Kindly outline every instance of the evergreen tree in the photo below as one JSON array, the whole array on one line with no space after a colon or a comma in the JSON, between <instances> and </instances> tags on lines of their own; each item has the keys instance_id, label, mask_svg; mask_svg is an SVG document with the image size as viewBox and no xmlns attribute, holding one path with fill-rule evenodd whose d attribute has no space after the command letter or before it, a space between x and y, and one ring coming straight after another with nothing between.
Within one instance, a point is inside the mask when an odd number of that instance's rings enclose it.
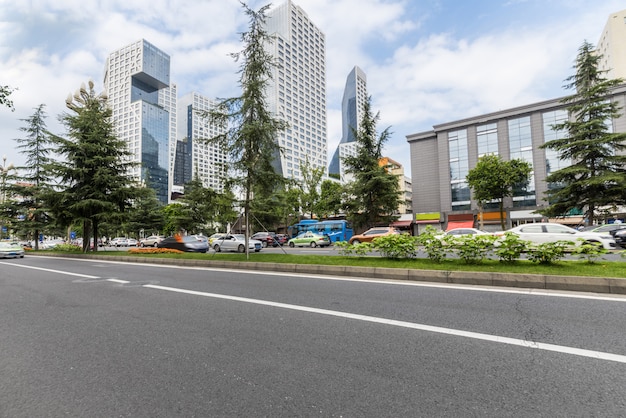
<instances>
[{"instance_id":1,"label":"evergreen tree","mask_svg":"<svg viewBox=\"0 0 626 418\"><path fill-rule=\"evenodd\" d=\"M353 175L354 179L347 187L349 198L346 204L346 215L355 227L370 228L379 224L387 225L398 217L394 215L400 205L400 195L398 177L388 172L386 168L380 165L384 145L388 140L391 134L388 127L377 137L376 124L380 118L379 113L373 115L371 109L371 96L363 103L363 116L358 130L353 129L354 134L357 145L357 152L355 156L345 157L343 161L346 166L346 172Z\"/></svg>"},{"instance_id":2,"label":"evergreen tree","mask_svg":"<svg viewBox=\"0 0 626 418\"><path fill-rule=\"evenodd\" d=\"M13 111L15 110L12 100L8 97L13 93L14 89L8 86L0 86L0 106L4 106L7 107Z\"/></svg>"},{"instance_id":3,"label":"evergreen tree","mask_svg":"<svg viewBox=\"0 0 626 418\"><path fill-rule=\"evenodd\" d=\"M549 174L545 180L557 186L548 190L547 195L550 206L540 212L547 216L562 216L575 209L583 211L587 221L592 224L600 207L626 204L626 156L623 152L626 148L626 133L612 133L608 124L611 120L619 117L621 108L617 101L610 100L609 95L612 89L624 81L620 79L607 79L602 76L607 72L598 69L601 57L586 40L579 49L575 65L576 73L568 78L567 89L576 89L576 93L562 100L567 106L572 119L553 126L557 130L563 130L568 133L564 138L548 141L543 147L557 151L561 159L572 161L571 165Z\"/></svg>"},{"instance_id":4,"label":"evergreen tree","mask_svg":"<svg viewBox=\"0 0 626 418\"><path fill-rule=\"evenodd\" d=\"M273 117L267 106L265 96L273 68L277 65L266 47L273 40L264 30L266 18L265 13L270 5L265 5L257 13L242 3L249 20L249 30L241 34L241 39L245 45L241 52L232 54L234 60L241 60L240 75L241 96L220 100L210 111L198 113L207 117L209 123L224 129L224 133L208 140L219 145L224 149L232 164L231 176L232 184L241 188L244 198L243 203L245 222L248 226L250 207L254 192L266 195L272 194L283 180L282 176L274 170L273 163L281 149L276 140L276 134L286 128L286 122ZM245 255L249 254L247 242Z\"/></svg>"},{"instance_id":5,"label":"evergreen tree","mask_svg":"<svg viewBox=\"0 0 626 418\"><path fill-rule=\"evenodd\" d=\"M132 205L128 212L126 220L123 229L127 231L139 231L143 230L146 236L153 234L162 234L165 224L165 215L163 211L163 204L158 200L155 189L148 187L137 188L137 192L133 200Z\"/></svg>"},{"instance_id":6,"label":"evergreen tree","mask_svg":"<svg viewBox=\"0 0 626 418\"><path fill-rule=\"evenodd\" d=\"M83 226L83 251L89 251L89 243L91 236L97 242L99 233L98 228L100 221L107 219L112 214L126 211L131 204L131 199L136 196L136 190L127 172L135 163L127 161L130 154L124 142L115 136L111 110L106 104L106 95L94 93L94 83L89 81L89 90L83 85L74 95L67 98L66 104L72 113L62 114L60 119L68 131L68 138L53 135L52 140L57 145L56 152L64 157L64 161L57 161L54 167L65 188L52 196L51 200L57 213L65 213L67 218L81 221Z\"/></svg>"},{"instance_id":7,"label":"evergreen tree","mask_svg":"<svg viewBox=\"0 0 626 418\"><path fill-rule=\"evenodd\" d=\"M480 213L482 214L484 205L493 200L497 200L499 204L500 220L502 230L506 229L504 221L504 198L512 196L514 188L526 188L532 168L531 164L525 161L519 159L515 159L507 161L502 160L500 156L488 154L480 157L475 167L469 171L466 177L469 186L472 190L474 199L478 202Z\"/></svg>"},{"instance_id":8,"label":"evergreen tree","mask_svg":"<svg viewBox=\"0 0 626 418\"><path fill-rule=\"evenodd\" d=\"M8 191L15 196L20 196L20 199L13 200L8 207L12 219L19 218L20 235L24 235L28 239L34 241L34 248L38 250L39 236L41 231L51 223L50 212L44 204L45 195L51 190L53 179L49 168L51 161L50 155L51 151L51 143L45 120L47 116L45 110L45 104L40 104L29 118L21 119L26 125L18 129L24 133L24 138L14 139L18 143L17 150L25 156L25 165L19 168L22 174L19 179L11 184Z\"/></svg>"}]
</instances>

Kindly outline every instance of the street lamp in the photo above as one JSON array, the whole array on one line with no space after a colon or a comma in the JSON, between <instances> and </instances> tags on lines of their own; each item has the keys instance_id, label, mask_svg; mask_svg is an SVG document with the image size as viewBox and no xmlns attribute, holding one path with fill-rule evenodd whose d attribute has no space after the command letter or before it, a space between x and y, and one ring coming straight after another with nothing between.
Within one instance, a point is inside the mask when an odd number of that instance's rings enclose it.
<instances>
[{"instance_id":1,"label":"street lamp","mask_svg":"<svg viewBox=\"0 0 626 418\"><path fill-rule=\"evenodd\" d=\"M12 170L16 170L12 162L7 165L6 161L7 157L4 154L2 158L3 162L1 167L0 165L0 173L2 184L1 182L0 199L0 207L2 207L6 200L6 183L7 177L11 169ZM4 224L2 215L0 218L0 240L2 239Z\"/></svg>"}]
</instances>

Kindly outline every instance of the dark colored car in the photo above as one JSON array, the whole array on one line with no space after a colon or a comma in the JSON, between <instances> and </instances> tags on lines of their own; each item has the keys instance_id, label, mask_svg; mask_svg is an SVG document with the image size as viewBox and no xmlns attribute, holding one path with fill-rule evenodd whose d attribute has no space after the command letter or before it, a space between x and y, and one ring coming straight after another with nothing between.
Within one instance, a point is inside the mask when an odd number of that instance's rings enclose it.
<instances>
[{"instance_id":1,"label":"dark colored car","mask_svg":"<svg viewBox=\"0 0 626 418\"><path fill-rule=\"evenodd\" d=\"M209 247L207 240L199 240L194 236L188 236L175 235L166 238L157 243L157 248L165 248L174 249L186 252L195 252L206 253Z\"/></svg>"},{"instance_id":2,"label":"dark colored car","mask_svg":"<svg viewBox=\"0 0 626 418\"><path fill-rule=\"evenodd\" d=\"M626 229L620 229L616 231L615 232L613 236L615 240L618 245L624 248L626 248Z\"/></svg>"},{"instance_id":3,"label":"dark colored car","mask_svg":"<svg viewBox=\"0 0 626 418\"><path fill-rule=\"evenodd\" d=\"M274 232L261 231L263 232L258 232L253 235L249 238L261 241L264 248L270 246L276 247L280 244L275 240L276 233Z\"/></svg>"},{"instance_id":4,"label":"dark colored car","mask_svg":"<svg viewBox=\"0 0 626 418\"><path fill-rule=\"evenodd\" d=\"M278 243L278 245L283 245L287 243L289 239L289 237L285 234L276 234L275 239Z\"/></svg>"}]
</instances>

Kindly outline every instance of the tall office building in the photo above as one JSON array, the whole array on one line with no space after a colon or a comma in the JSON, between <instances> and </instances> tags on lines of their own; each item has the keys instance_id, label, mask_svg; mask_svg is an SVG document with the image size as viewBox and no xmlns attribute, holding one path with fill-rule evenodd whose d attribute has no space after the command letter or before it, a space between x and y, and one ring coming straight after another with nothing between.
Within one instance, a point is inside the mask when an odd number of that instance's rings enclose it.
<instances>
[{"instance_id":1,"label":"tall office building","mask_svg":"<svg viewBox=\"0 0 626 418\"><path fill-rule=\"evenodd\" d=\"M104 85L108 95L108 102L112 109L118 137L126 142L129 150L132 154L131 160L140 164L128 174L134 179L147 185L155 190L159 200L164 203L169 203L172 181L170 174L173 167L174 141L176 130L176 86L170 83L170 56L143 39L111 53L107 59L105 68Z\"/></svg>"},{"instance_id":2,"label":"tall office building","mask_svg":"<svg viewBox=\"0 0 626 418\"><path fill-rule=\"evenodd\" d=\"M344 171L341 158L351 155L356 151L354 146L345 145L356 141L353 130L357 130L362 117L362 111L364 103L367 99L367 82L365 73L356 65L348 76L346 80L342 102L342 137L332 158L329 167L329 174L338 174L343 181L344 177Z\"/></svg>"},{"instance_id":3,"label":"tall office building","mask_svg":"<svg viewBox=\"0 0 626 418\"><path fill-rule=\"evenodd\" d=\"M267 46L279 65L274 69L267 96L268 105L275 116L287 121L289 128L278 136L278 144L284 149L284 153L276 159L275 167L284 177L302 180L302 174L300 165L308 161L312 168L327 169L327 133L325 35L313 24L304 11L290 0L268 12L265 30L276 38Z\"/></svg>"},{"instance_id":4,"label":"tall office building","mask_svg":"<svg viewBox=\"0 0 626 418\"><path fill-rule=\"evenodd\" d=\"M178 141L176 141L176 160L174 172L174 189L180 191L186 183L197 177L202 181L203 186L219 192L223 192L226 156L219 146L201 140L214 137L223 132L217 127L208 123L206 119L199 116L196 111L209 110L214 102L210 99L196 92L192 92L180 98L178 102L178 114L179 118L178 129Z\"/></svg>"},{"instance_id":5,"label":"tall office building","mask_svg":"<svg viewBox=\"0 0 626 418\"><path fill-rule=\"evenodd\" d=\"M626 79L626 8L624 10L610 14L596 47L596 51L603 56L602 57L599 64L599 68L609 72L604 76L609 79L618 78Z\"/></svg>"}]
</instances>

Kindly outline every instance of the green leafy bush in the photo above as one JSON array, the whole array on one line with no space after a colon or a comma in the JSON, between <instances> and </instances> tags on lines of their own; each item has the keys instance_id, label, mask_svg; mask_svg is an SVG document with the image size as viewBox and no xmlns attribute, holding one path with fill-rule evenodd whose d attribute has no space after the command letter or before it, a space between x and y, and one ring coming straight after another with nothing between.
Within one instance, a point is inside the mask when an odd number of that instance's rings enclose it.
<instances>
[{"instance_id":1,"label":"green leafy bush","mask_svg":"<svg viewBox=\"0 0 626 418\"><path fill-rule=\"evenodd\" d=\"M584 259L590 263L595 263L599 259L603 257L601 256L609 252L599 243L595 242L586 242L582 238L578 240L582 242L580 244L572 249L572 254L578 256L579 259Z\"/></svg>"},{"instance_id":2,"label":"green leafy bush","mask_svg":"<svg viewBox=\"0 0 626 418\"><path fill-rule=\"evenodd\" d=\"M338 249L339 254L345 256L358 256L363 257L374 251L373 244L367 242L361 243L354 245L349 243L345 241L338 241L333 244L334 247Z\"/></svg>"},{"instance_id":3,"label":"green leafy bush","mask_svg":"<svg viewBox=\"0 0 626 418\"><path fill-rule=\"evenodd\" d=\"M495 240L498 238L493 235L461 235L457 236L450 236L446 237L445 243L448 244L454 253L467 264L478 264L488 257L489 252L493 249Z\"/></svg>"},{"instance_id":4,"label":"green leafy bush","mask_svg":"<svg viewBox=\"0 0 626 418\"><path fill-rule=\"evenodd\" d=\"M428 258L432 261L440 263L446 258L448 249L446 244L441 236L441 233L429 225L422 234L417 237L417 243L422 247Z\"/></svg>"},{"instance_id":5,"label":"green leafy bush","mask_svg":"<svg viewBox=\"0 0 626 418\"><path fill-rule=\"evenodd\" d=\"M550 242L539 244L530 244L527 253L527 257L530 261L541 264L550 264L561 259L565 256L565 250L570 246L574 245L574 243L570 241L558 241L554 242Z\"/></svg>"},{"instance_id":6,"label":"green leafy bush","mask_svg":"<svg viewBox=\"0 0 626 418\"><path fill-rule=\"evenodd\" d=\"M395 259L400 258L414 258L417 254L417 250L416 246L417 242L417 238L408 234L392 234L389 235L378 237L373 240L373 249L379 252L383 257Z\"/></svg>"},{"instance_id":7,"label":"green leafy bush","mask_svg":"<svg viewBox=\"0 0 626 418\"><path fill-rule=\"evenodd\" d=\"M519 259L522 253L526 252L529 246L529 242L521 239L518 235L510 232L505 232L504 238L499 239L494 243L495 247L494 253L498 256L500 261L503 262L511 263Z\"/></svg>"}]
</instances>

